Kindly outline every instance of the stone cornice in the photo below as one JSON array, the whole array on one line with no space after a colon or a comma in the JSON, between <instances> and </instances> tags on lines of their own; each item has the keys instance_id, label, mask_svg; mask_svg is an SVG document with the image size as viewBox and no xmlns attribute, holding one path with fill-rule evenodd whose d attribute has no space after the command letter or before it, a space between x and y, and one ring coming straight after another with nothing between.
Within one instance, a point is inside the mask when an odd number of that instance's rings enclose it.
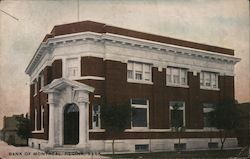
<instances>
[{"instance_id":1,"label":"stone cornice","mask_svg":"<svg viewBox=\"0 0 250 159\"><path fill-rule=\"evenodd\" d=\"M51 53L54 48L62 46L78 45L90 42L100 43L104 46L109 44L122 46L134 48L136 49L152 51L152 55L155 52L159 52L159 53L195 59L198 59L202 61L212 61L218 63L225 63L230 65L234 65L241 60L233 56L219 53L200 50L172 45L146 40L134 38L118 35L107 33L81 32L83 33L69 34L65 35L57 36L50 38L45 42L41 43L25 72L31 76L32 73L38 65L41 60L45 55L47 53Z\"/></svg>"}]
</instances>

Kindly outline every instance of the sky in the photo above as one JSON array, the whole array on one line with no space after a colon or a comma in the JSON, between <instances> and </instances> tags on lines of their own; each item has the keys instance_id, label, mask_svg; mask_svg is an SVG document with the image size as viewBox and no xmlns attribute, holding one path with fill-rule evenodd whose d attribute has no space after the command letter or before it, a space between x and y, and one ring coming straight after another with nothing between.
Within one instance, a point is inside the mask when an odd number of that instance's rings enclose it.
<instances>
[{"instance_id":1,"label":"sky","mask_svg":"<svg viewBox=\"0 0 250 159\"><path fill-rule=\"evenodd\" d=\"M55 25L69 23L78 21L89 20L105 23L111 25L159 35L171 37L195 42L229 48L235 50L235 56L241 58L240 62L235 65L235 97L240 103L245 102L250 102L250 70L249 47L249 0L165 0L123 0L119 1L111 0L79 0L79 17L78 14L78 0L0 0L0 9L19 19L17 20L6 14L0 11L0 130L2 127L3 116L9 116L16 114L27 113L29 110L29 77L25 74L25 70L39 45L46 34L50 32Z\"/></svg>"}]
</instances>

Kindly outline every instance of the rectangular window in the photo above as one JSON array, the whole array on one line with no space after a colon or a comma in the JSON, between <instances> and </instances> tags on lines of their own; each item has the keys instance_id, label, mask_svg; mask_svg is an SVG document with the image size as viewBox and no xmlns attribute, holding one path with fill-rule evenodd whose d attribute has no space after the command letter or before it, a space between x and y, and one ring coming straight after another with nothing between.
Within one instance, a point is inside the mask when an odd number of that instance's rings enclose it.
<instances>
[{"instance_id":1,"label":"rectangular window","mask_svg":"<svg viewBox=\"0 0 250 159\"><path fill-rule=\"evenodd\" d=\"M137 144L139 145L135 145L135 151L138 152L149 151L149 145L147 144L139 144L141 145Z\"/></svg>"},{"instance_id":2,"label":"rectangular window","mask_svg":"<svg viewBox=\"0 0 250 159\"><path fill-rule=\"evenodd\" d=\"M34 130L37 131L37 116L38 118L37 113L37 109L35 107L35 114L34 118L35 116L34 127L35 127Z\"/></svg>"},{"instance_id":3,"label":"rectangular window","mask_svg":"<svg viewBox=\"0 0 250 159\"><path fill-rule=\"evenodd\" d=\"M182 86L187 86L187 69L182 68L168 67L167 66L166 75L166 79L167 85Z\"/></svg>"},{"instance_id":4,"label":"rectangular window","mask_svg":"<svg viewBox=\"0 0 250 159\"><path fill-rule=\"evenodd\" d=\"M200 74L200 86L201 88L216 89L218 88L218 73L211 72L207 72L203 71Z\"/></svg>"},{"instance_id":5,"label":"rectangular window","mask_svg":"<svg viewBox=\"0 0 250 159\"><path fill-rule=\"evenodd\" d=\"M127 79L139 81L151 81L151 75L152 77L151 69L151 65L149 64L137 62L129 61L127 65Z\"/></svg>"},{"instance_id":6,"label":"rectangular window","mask_svg":"<svg viewBox=\"0 0 250 159\"><path fill-rule=\"evenodd\" d=\"M100 116L100 105L93 105L92 110L92 125L93 129L100 129L101 127L100 121L101 123Z\"/></svg>"},{"instance_id":7,"label":"rectangular window","mask_svg":"<svg viewBox=\"0 0 250 159\"><path fill-rule=\"evenodd\" d=\"M132 126L130 127L135 128L147 128L148 126L148 118L149 114L148 110L149 104L148 100L144 99L131 99L131 103L132 119L131 124Z\"/></svg>"},{"instance_id":8,"label":"rectangular window","mask_svg":"<svg viewBox=\"0 0 250 159\"><path fill-rule=\"evenodd\" d=\"M40 88L41 90L44 86L44 75L42 73L40 76Z\"/></svg>"},{"instance_id":9,"label":"rectangular window","mask_svg":"<svg viewBox=\"0 0 250 159\"><path fill-rule=\"evenodd\" d=\"M203 123L204 127L212 127L211 120L211 112L214 111L215 105L211 103L203 103Z\"/></svg>"},{"instance_id":10,"label":"rectangular window","mask_svg":"<svg viewBox=\"0 0 250 159\"><path fill-rule=\"evenodd\" d=\"M170 123L171 127L176 127L174 128L180 127L184 127L185 125L185 102L179 101L171 101L170 104Z\"/></svg>"},{"instance_id":11,"label":"rectangular window","mask_svg":"<svg viewBox=\"0 0 250 159\"><path fill-rule=\"evenodd\" d=\"M44 107L45 106L41 105L41 130L44 130Z\"/></svg>"},{"instance_id":12,"label":"rectangular window","mask_svg":"<svg viewBox=\"0 0 250 159\"><path fill-rule=\"evenodd\" d=\"M79 62L78 58L68 58L70 59L66 59L66 71L67 77L75 77L79 76Z\"/></svg>"},{"instance_id":13,"label":"rectangular window","mask_svg":"<svg viewBox=\"0 0 250 159\"><path fill-rule=\"evenodd\" d=\"M38 95L37 94L38 88L38 84L37 80L34 80L34 96Z\"/></svg>"}]
</instances>

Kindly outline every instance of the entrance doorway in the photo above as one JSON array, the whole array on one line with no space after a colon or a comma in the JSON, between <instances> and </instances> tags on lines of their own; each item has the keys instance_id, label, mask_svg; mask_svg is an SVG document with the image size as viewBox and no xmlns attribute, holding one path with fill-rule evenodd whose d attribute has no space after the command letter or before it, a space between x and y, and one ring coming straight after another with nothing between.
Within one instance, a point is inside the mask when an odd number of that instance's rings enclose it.
<instances>
[{"instance_id":1,"label":"entrance doorway","mask_svg":"<svg viewBox=\"0 0 250 159\"><path fill-rule=\"evenodd\" d=\"M75 145L79 143L79 109L77 105L73 103L66 105L64 111L64 144L67 145Z\"/></svg>"}]
</instances>

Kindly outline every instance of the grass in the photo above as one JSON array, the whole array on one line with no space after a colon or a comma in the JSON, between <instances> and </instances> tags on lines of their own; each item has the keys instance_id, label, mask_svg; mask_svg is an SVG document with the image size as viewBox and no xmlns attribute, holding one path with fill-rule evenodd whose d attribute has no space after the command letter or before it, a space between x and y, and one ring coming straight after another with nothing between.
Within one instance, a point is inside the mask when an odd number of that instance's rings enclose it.
<instances>
[{"instance_id":1,"label":"grass","mask_svg":"<svg viewBox=\"0 0 250 159\"><path fill-rule=\"evenodd\" d=\"M152 159L156 159L178 158L212 158L210 159L219 158L225 158L244 157L244 159L247 155L247 151L242 154L239 157L238 154L239 154L241 150L239 149L235 149L231 150L207 150L193 151L189 151L175 152L177 151L171 152L161 152L143 153L138 153L124 154L104 155L115 159L137 159L141 158Z\"/></svg>"}]
</instances>

